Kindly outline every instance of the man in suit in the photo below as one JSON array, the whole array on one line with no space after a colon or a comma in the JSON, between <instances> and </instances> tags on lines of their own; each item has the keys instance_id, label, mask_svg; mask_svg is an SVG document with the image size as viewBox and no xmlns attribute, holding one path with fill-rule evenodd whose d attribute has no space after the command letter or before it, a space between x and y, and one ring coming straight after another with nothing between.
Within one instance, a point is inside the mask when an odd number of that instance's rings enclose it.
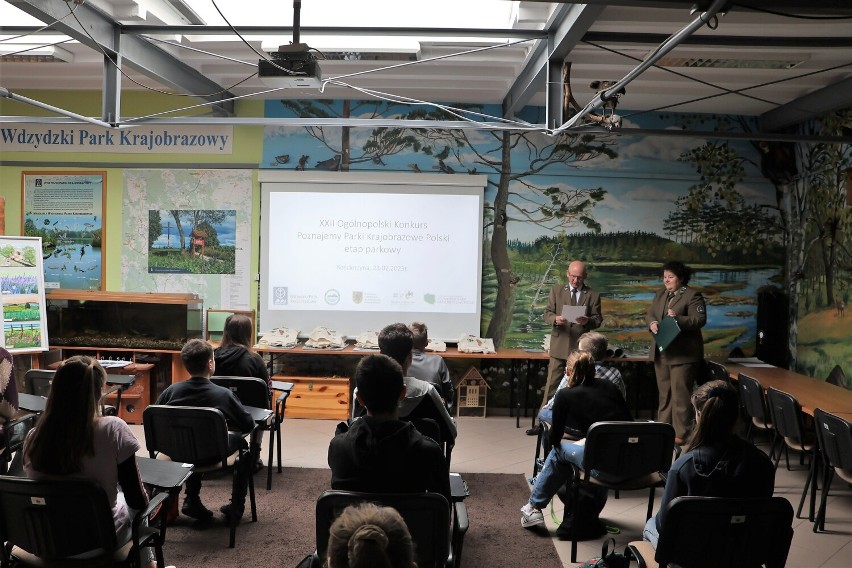
<instances>
[{"instance_id":1,"label":"man in suit","mask_svg":"<svg viewBox=\"0 0 852 568\"><path fill-rule=\"evenodd\" d=\"M565 373L565 362L570 352L577 349L579 337L585 332L599 328L602 322L600 294L585 284L587 273L585 264L577 259L570 263L566 272L568 283L564 285L556 285L551 289L544 315L545 322L552 326L547 380L545 384L542 403L543 406L553 395L557 386ZM561 314L564 305L585 306L585 315L579 317L574 321L569 321ZM540 425L526 431L528 435L537 435Z\"/></svg>"}]
</instances>

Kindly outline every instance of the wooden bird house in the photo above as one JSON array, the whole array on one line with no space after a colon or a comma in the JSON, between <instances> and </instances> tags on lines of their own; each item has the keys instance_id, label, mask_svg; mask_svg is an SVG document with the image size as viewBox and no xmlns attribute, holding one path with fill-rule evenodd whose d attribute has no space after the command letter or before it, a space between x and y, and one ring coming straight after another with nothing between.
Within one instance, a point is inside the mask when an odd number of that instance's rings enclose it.
<instances>
[{"instance_id":1,"label":"wooden bird house","mask_svg":"<svg viewBox=\"0 0 852 568\"><path fill-rule=\"evenodd\" d=\"M485 379L475 367L471 367L463 376L459 382L456 389L457 393L456 416L469 416L486 417L487 392L490 388Z\"/></svg>"}]
</instances>

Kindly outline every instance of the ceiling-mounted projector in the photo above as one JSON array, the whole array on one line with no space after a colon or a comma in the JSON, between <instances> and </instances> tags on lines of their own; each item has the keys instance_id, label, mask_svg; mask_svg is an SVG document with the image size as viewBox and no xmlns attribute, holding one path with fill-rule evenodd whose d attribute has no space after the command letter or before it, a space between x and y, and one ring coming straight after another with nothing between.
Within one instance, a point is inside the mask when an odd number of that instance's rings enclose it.
<instances>
[{"instance_id":1,"label":"ceiling-mounted projector","mask_svg":"<svg viewBox=\"0 0 852 568\"><path fill-rule=\"evenodd\" d=\"M297 43L288 45L279 46L278 52L271 52L269 60L261 59L258 63L258 76L265 85L278 88L321 88L321 73L319 63L306 44Z\"/></svg>"}]
</instances>

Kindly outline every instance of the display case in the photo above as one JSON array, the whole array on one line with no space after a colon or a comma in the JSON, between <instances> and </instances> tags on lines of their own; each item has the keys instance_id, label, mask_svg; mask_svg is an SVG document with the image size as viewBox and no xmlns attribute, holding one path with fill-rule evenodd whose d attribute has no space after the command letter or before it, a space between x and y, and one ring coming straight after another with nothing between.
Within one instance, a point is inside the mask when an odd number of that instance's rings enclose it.
<instances>
[{"instance_id":1,"label":"display case","mask_svg":"<svg viewBox=\"0 0 852 568\"><path fill-rule=\"evenodd\" d=\"M139 293L69 290L56 289L46 292L48 341L51 346L66 346L157 351L179 351L188 339L203 338L203 301L195 294Z\"/></svg>"}]
</instances>

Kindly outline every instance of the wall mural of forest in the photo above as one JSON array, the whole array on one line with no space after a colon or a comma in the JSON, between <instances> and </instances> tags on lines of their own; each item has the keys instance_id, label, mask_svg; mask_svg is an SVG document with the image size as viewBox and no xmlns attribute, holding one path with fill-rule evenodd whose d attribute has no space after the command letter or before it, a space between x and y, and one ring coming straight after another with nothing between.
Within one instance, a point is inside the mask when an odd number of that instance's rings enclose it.
<instances>
[{"instance_id":1,"label":"wall mural of forest","mask_svg":"<svg viewBox=\"0 0 852 568\"><path fill-rule=\"evenodd\" d=\"M693 285L702 291L708 302L708 323L704 332L707 354L724 357L738 346L749 355L756 349L758 292L772 286L789 297L789 312L796 315L789 339L799 370L823 379L836 364L849 376L852 369L852 317L842 317L852 282L852 248L849 235L852 210L846 203L846 170L852 167L851 146L838 144L780 144L711 138L714 131L751 131L756 126L746 118L701 115L643 114L632 117L625 111L624 127L707 131L707 138L608 134L569 134L555 138L532 132L429 129L332 127L266 127L261 167L302 170L442 172L451 175L486 174L488 178L483 243L482 335L493 338L497 346L537 348L549 331L541 318L551 285L564 282L567 261L585 259L589 269L588 283L603 294L604 330L612 345L631 353L647 353L648 337L643 318L651 298L661 284L660 264L678 258L694 267ZM266 117L318 117L454 119L439 110L372 101L281 101L266 101ZM852 126L852 113L842 112L804 126L806 133L836 134ZM527 109L524 119L540 124L539 109ZM498 116L499 108L481 107L479 111Z\"/></svg>"}]
</instances>

